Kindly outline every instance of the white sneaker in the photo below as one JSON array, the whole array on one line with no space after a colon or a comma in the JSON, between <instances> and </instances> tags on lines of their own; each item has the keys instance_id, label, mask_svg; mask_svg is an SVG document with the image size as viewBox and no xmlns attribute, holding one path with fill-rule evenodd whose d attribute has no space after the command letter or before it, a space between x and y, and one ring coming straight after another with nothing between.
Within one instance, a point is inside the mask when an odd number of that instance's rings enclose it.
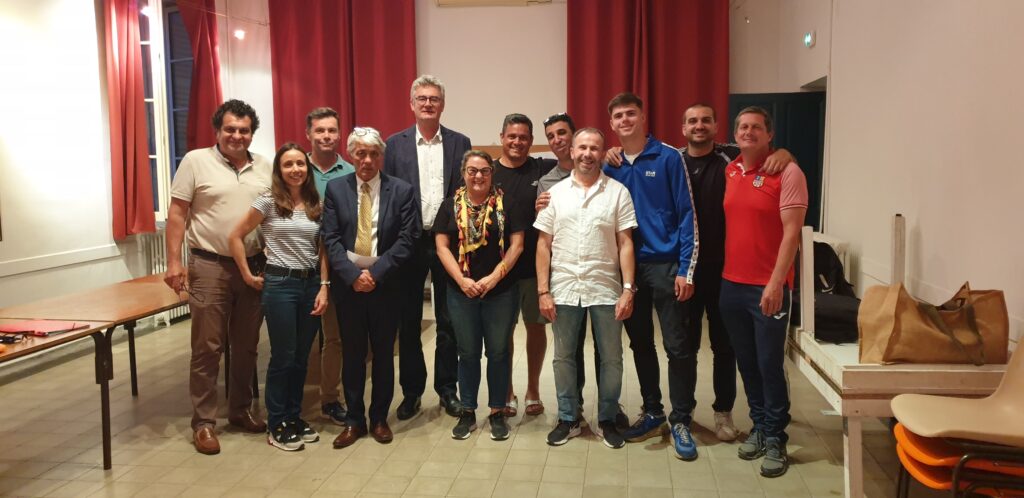
<instances>
[{"instance_id":1,"label":"white sneaker","mask_svg":"<svg viewBox=\"0 0 1024 498\"><path fill-rule=\"evenodd\" d=\"M733 422L731 412L715 412L714 415L716 437L721 441L734 441L738 436L738 432Z\"/></svg>"}]
</instances>

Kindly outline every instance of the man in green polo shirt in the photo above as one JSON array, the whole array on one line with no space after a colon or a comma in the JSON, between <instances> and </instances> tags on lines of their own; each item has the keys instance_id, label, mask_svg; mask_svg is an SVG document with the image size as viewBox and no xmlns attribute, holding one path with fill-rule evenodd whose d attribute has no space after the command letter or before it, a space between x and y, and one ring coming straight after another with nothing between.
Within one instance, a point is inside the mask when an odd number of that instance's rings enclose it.
<instances>
[{"instance_id":1,"label":"man in green polo shirt","mask_svg":"<svg viewBox=\"0 0 1024 498\"><path fill-rule=\"evenodd\" d=\"M309 157L316 187L322 201L323 200L327 183L332 180L343 177L354 172L354 167L343 159L336 151L341 141L339 128L340 124L338 114L334 109L327 107L317 107L306 116L306 134L311 146ZM322 316L323 346L320 352L321 358L320 394L322 414L325 418L338 425L345 425L346 411L340 400L341 344L333 298L329 297L328 309Z\"/></svg>"}]
</instances>

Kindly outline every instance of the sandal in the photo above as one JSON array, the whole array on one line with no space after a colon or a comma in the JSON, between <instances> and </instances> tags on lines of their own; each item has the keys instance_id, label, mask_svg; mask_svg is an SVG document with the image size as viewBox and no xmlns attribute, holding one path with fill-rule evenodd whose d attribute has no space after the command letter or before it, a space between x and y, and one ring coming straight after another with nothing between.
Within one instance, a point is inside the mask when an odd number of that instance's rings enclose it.
<instances>
[{"instance_id":1,"label":"sandal","mask_svg":"<svg viewBox=\"0 0 1024 498\"><path fill-rule=\"evenodd\" d=\"M535 416L540 415L544 413L544 406L541 400L533 400L527 399L525 403L525 411L526 415Z\"/></svg>"},{"instance_id":2,"label":"sandal","mask_svg":"<svg viewBox=\"0 0 1024 498\"><path fill-rule=\"evenodd\" d=\"M505 416L510 418L516 416L518 412L518 396L513 396L512 400L508 401L504 409Z\"/></svg>"}]
</instances>

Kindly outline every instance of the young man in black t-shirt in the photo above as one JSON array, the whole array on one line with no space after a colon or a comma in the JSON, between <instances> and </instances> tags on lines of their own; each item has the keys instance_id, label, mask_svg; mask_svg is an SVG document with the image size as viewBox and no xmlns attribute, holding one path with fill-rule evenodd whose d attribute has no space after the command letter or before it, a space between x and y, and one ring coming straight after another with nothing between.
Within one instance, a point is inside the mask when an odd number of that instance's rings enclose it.
<instances>
[{"instance_id":1,"label":"young man in black t-shirt","mask_svg":"<svg viewBox=\"0 0 1024 498\"><path fill-rule=\"evenodd\" d=\"M536 215L533 207L536 200L539 180L550 171L555 163L528 156L533 140L533 123L527 116L513 113L506 116L503 122L501 134L502 154L494 163L493 184L504 192L505 206L519 210L517 206L530 206L523 212L528 212L530 217L525 234L524 251L511 272L511 276L519 282L519 306L527 333L528 386L525 395L525 410L527 415L540 415L544 408L539 396L539 379L546 350L546 321L539 311L536 277L535 261L538 233L532 226ZM514 416L518 409L518 401L510 384L508 406L506 412L508 416ZM510 353L515 349L510 346Z\"/></svg>"},{"instance_id":2,"label":"young man in black t-shirt","mask_svg":"<svg viewBox=\"0 0 1024 498\"><path fill-rule=\"evenodd\" d=\"M679 149L691 180L693 200L700 232L700 251L694 277L694 295L686 305L688 318L684 323L684 350L695 359L687 364L689 370L684 378L691 407L697 405L694 396L697 375L695 358L700 347L703 315L707 313L709 337L713 354L713 389L716 397L713 403L716 436L723 441L733 441L738 435L731 414L736 396L736 367L735 356L719 312L719 298L724 257L725 231L725 216L723 206L725 191L725 167L741 153L735 144L714 144L717 125L715 110L708 105L697 103L684 110L682 132L687 141L687 146ZM794 159L787 151L779 148L765 165L765 171L772 175Z\"/></svg>"}]
</instances>

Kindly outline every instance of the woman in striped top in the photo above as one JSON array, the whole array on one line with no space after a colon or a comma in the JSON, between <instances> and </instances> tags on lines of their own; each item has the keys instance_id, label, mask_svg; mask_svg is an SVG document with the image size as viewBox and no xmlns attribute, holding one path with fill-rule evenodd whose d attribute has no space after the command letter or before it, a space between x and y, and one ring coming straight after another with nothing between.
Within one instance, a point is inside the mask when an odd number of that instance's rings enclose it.
<instances>
[{"instance_id":1,"label":"woman in striped top","mask_svg":"<svg viewBox=\"0 0 1024 498\"><path fill-rule=\"evenodd\" d=\"M329 275L325 254L319 235L322 208L305 152L295 143L287 143L277 150L274 160L271 191L257 198L245 217L228 237L232 254L247 284L262 291L262 306L266 319L271 346L271 355L265 385L265 402L268 414L268 443L283 450L292 451L304 449L304 444L319 441L319 435L300 417L304 383L309 352L319 325L319 316L326 310L329 282L320 277ZM254 275L246 262L242 238L257 227L261 228L266 244L267 264L263 275Z\"/></svg>"}]
</instances>

